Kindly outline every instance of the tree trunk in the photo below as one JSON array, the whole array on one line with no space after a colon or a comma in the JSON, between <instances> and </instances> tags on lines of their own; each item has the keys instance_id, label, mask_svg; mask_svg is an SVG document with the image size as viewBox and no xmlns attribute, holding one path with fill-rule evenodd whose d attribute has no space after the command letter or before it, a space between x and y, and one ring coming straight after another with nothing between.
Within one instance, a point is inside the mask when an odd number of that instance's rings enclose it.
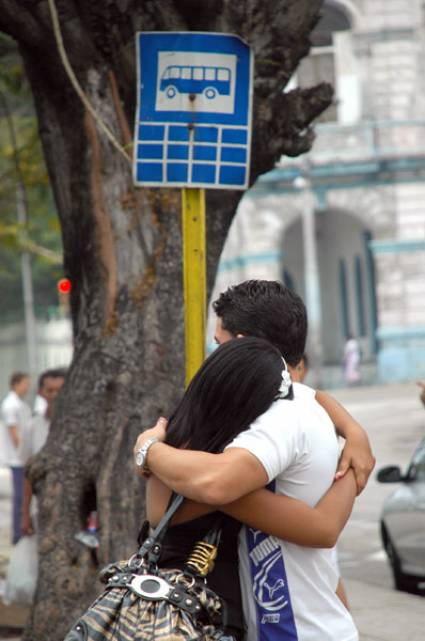
<instances>
[{"instance_id":1,"label":"tree trunk","mask_svg":"<svg viewBox=\"0 0 425 641\"><path fill-rule=\"evenodd\" d=\"M146 190L133 188L129 162L107 140L74 91L62 67L53 35L47 1L0 0L0 28L18 41L34 96L44 151L62 227L65 272L73 284L71 304L75 346L74 358L63 391L57 400L55 415L46 447L30 466L30 476L39 497L39 539L40 567L38 589L24 639L35 641L61 641L72 623L101 589L95 581L99 566L128 556L135 550L135 539L143 518L143 483L133 474L132 447L138 432L172 409L183 389L184 369L180 209L180 193L176 190ZM97 113L123 145L129 145L135 101L133 36L136 30L204 30L239 34L253 47L256 61L251 183L284 153L295 155L307 150L313 141L310 122L330 103L332 92L326 84L306 91L282 92L300 58L308 52L308 35L316 21L322 0L176 1L90 0L56 0L66 49L81 85ZM208 286L211 290L220 253L241 193L209 191L207 201ZM100 545L96 555L74 538L94 508L98 511L100 523Z\"/></svg>"}]
</instances>

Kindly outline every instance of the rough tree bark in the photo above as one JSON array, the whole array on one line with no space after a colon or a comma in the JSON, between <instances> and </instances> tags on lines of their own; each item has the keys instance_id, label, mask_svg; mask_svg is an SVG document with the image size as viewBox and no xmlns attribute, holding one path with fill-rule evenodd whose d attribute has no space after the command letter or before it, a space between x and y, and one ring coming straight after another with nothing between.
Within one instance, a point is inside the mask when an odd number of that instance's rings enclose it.
<instances>
[{"instance_id":1,"label":"rough tree bark","mask_svg":"<svg viewBox=\"0 0 425 641\"><path fill-rule=\"evenodd\" d=\"M38 590L24 639L36 641L61 641L72 622L100 589L95 580L99 565L131 554L143 511L142 485L133 474L131 448L138 431L172 408L182 389L184 368L182 323L180 193L172 190L134 190L128 162L109 144L75 94L59 60L46 0L0 0L0 29L17 40L33 92L43 146L62 226L65 274L73 281L72 309L75 343L75 353L66 384L59 399L47 446L31 466L30 475L40 499L40 568ZM130 144L135 94L133 41L136 30L192 30L237 33L251 45L255 55L255 92L251 182L274 165L281 154L297 155L309 149L314 138L309 124L330 102L333 90L327 85L286 93L281 92L302 57L309 51L309 34L318 17L322 0L89 0L56 0L65 44L73 68L93 106L123 144ZM219 256L241 192L209 192L208 197L208 282L211 289ZM85 525L87 514L96 506L102 527L97 559L73 537Z\"/></svg>"}]
</instances>

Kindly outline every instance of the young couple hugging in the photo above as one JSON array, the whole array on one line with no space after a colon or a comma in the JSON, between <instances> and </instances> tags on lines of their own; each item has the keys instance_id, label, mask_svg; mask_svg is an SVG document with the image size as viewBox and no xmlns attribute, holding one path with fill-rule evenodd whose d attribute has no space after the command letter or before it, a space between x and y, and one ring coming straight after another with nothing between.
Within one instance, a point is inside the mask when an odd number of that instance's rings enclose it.
<instances>
[{"instance_id":1,"label":"young couple hugging","mask_svg":"<svg viewBox=\"0 0 425 641\"><path fill-rule=\"evenodd\" d=\"M140 473L150 472L147 484L147 511L150 522L155 525L164 513L172 490L187 497L166 535L160 566L182 568L194 542L210 529L219 512L223 514L222 539L214 570L208 577L209 586L225 599L229 612L227 634L238 641L356 641L358 633L344 601L334 550L335 543L350 514L355 497L364 487L375 463L366 433L336 400L297 381L297 366L304 354L307 329L306 309L301 299L281 284L273 281L248 281L226 290L213 305L217 315L216 340L219 346L206 360L191 382L175 412L168 421L160 419L154 428L145 431L136 439L135 452L143 448L144 468L139 468ZM344 436L346 443L340 460L337 435Z\"/></svg>"}]
</instances>

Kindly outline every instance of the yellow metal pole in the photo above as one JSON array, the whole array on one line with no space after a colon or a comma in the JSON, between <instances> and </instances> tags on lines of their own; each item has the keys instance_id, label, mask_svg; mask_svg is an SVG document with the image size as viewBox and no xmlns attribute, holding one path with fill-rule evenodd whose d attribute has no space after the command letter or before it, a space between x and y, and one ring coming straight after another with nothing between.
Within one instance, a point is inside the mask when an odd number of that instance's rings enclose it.
<instances>
[{"instance_id":1,"label":"yellow metal pole","mask_svg":"<svg viewBox=\"0 0 425 641\"><path fill-rule=\"evenodd\" d=\"M206 297L206 250L205 201L205 189L184 188L182 195L183 264L184 289L185 327L186 379L187 386L204 360L205 352Z\"/></svg>"}]
</instances>

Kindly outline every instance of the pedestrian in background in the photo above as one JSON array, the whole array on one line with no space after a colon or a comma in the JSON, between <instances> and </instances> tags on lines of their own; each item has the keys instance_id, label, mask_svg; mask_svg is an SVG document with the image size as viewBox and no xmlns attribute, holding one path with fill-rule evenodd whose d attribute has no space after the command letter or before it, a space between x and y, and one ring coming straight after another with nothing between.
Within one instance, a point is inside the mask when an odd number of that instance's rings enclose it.
<instances>
[{"instance_id":1,"label":"pedestrian in background","mask_svg":"<svg viewBox=\"0 0 425 641\"><path fill-rule=\"evenodd\" d=\"M54 401L64 382L66 374L66 369L55 369L47 370L40 375L38 385L38 394L44 399L46 406L44 414L34 414L34 415L24 430L20 449L22 460L25 465L31 457L38 453L44 445L47 439L50 427L54 405ZM30 512L32 496L33 496L32 487L28 479L25 477L21 518L21 530L23 535L29 535L34 532L34 528Z\"/></svg>"},{"instance_id":2,"label":"pedestrian in background","mask_svg":"<svg viewBox=\"0 0 425 641\"><path fill-rule=\"evenodd\" d=\"M12 477L12 541L14 545L21 538L21 515L24 479L24 464L20 450L23 433L31 418L31 411L29 405L23 400L29 391L30 381L28 374L21 372L15 372L10 379L10 390L1 404L0 410L2 437L2 462L11 469Z\"/></svg>"},{"instance_id":3,"label":"pedestrian in background","mask_svg":"<svg viewBox=\"0 0 425 641\"><path fill-rule=\"evenodd\" d=\"M359 343L350 333L344 347L344 357L343 361L344 365L344 377L345 381L349 386L359 384L361 380L360 366L361 354Z\"/></svg>"}]
</instances>

